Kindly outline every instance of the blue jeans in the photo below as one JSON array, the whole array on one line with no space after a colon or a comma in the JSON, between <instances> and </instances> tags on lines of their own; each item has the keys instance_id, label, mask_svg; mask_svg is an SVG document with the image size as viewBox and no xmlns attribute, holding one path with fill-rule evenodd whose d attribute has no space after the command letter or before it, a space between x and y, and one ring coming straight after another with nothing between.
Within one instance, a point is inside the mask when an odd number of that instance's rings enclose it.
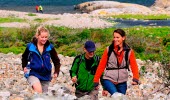
<instances>
[{"instance_id":1,"label":"blue jeans","mask_svg":"<svg viewBox=\"0 0 170 100\"><path fill-rule=\"evenodd\" d=\"M121 94L126 94L127 86L127 82L120 83L115 85L115 84L110 81L111 80L104 79L103 81L103 85L106 90L112 95L116 92L123 93Z\"/></svg>"}]
</instances>

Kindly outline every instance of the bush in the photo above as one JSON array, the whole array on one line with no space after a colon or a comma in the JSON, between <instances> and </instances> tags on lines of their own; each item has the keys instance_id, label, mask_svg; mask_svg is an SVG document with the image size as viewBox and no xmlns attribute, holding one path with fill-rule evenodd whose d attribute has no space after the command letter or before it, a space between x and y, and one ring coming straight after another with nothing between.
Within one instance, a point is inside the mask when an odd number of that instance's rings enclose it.
<instances>
[{"instance_id":1,"label":"bush","mask_svg":"<svg viewBox=\"0 0 170 100\"><path fill-rule=\"evenodd\" d=\"M36 14L30 13L26 14L29 16L36 16Z\"/></svg>"},{"instance_id":2,"label":"bush","mask_svg":"<svg viewBox=\"0 0 170 100\"><path fill-rule=\"evenodd\" d=\"M47 27L50 31L51 37L50 35L50 40L54 45L57 50L57 52L62 54L66 56L74 56L80 53L84 53L82 47L87 40L91 40L95 42L97 47L96 54L100 55L101 56L102 55L105 48L110 45L113 39L113 37L112 33L114 29L115 28L97 29L72 29L64 27L60 27L48 26ZM139 59L145 60L149 59L153 61L161 61L160 52L169 52L170 48L168 37L169 27L152 28L148 27L147 28L143 27L139 27L137 28L124 28L127 34L127 39L126 41L132 49L134 49L136 56L136 58L141 58ZM26 44L30 42L35 33L37 26L32 26L29 28L24 28L20 29L12 28L0 28L0 48L6 48L7 51L7 52L11 52L10 47L15 46L15 47L19 47L26 46ZM18 50L13 50L16 51L21 51L22 49ZM165 58L169 59L167 55ZM164 51L162 51L162 48L164 48ZM9 49L8 51L7 49L8 47ZM166 45L162 45L165 44L166 42Z\"/></svg>"},{"instance_id":3,"label":"bush","mask_svg":"<svg viewBox=\"0 0 170 100\"><path fill-rule=\"evenodd\" d=\"M77 35L81 40L81 41L85 39L85 40L90 38L91 32L90 30L86 29L83 30L83 31L77 34Z\"/></svg>"}]
</instances>

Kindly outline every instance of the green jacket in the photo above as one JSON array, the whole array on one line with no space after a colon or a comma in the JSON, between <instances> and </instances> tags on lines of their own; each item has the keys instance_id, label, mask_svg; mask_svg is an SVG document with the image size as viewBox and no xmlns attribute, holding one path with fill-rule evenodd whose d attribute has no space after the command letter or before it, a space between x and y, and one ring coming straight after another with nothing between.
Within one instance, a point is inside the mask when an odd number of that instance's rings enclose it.
<instances>
[{"instance_id":1,"label":"green jacket","mask_svg":"<svg viewBox=\"0 0 170 100\"><path fill-rule=\"evenodd\" d=\"M77 85L75 84L77 90L83 91L85 92L89 92L94 89L94 85L93 80L95 73L99 63L99 59L100 60L98 56L94 55L93 60L94 58L94 63L92 65L90 70L88 70L86 69L85 58L85 54L81 55L76 56L72 65L70 72L71 77L77 76Z\"/></svg>"}]
</instances>

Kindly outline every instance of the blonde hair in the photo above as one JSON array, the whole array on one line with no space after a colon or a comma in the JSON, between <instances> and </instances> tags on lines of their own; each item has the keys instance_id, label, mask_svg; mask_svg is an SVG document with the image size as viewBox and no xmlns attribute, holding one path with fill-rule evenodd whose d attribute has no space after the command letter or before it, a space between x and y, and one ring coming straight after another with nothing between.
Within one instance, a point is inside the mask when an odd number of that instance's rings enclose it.
<instances>
[{"instance_id":1,"label":"blonde hair","mask_svg":"<svg viewBox=\"0 0 170 100\"><path fill-rule=\"evenodd\" d=\"M47 32L48 33L48 37L50 37L50 34L48 29L43 26L39 26L36 31L35 36L35 37L39 36L42 32Z\"/></svg>"}]
</instances>

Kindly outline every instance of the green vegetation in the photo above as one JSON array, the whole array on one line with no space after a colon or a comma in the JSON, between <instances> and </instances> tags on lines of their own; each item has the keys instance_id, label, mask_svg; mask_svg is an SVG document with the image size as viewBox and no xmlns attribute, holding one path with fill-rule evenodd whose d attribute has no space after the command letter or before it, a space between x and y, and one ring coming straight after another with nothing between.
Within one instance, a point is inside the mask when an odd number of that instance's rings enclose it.
<instances>
[{"instance_id":1,"label":"green vegetation","mask_svg":"<svg viewBox=\"0 0 170 100\"><path fill-rule=\"evenodd\" d=\"M9 18L0 18L0 23L4 23L13 22L23 22L27 20L19 18L11 17L7 17Z\"/></svg>"},{"instance_id":2,"label":"green vegetation","mask_svg":"<svg viewBox=\"0 0 170 100\"><path fill-rule=\"evenodd\" d=\"M157 15L159 14L155 15L149 15L135 14L119 14L121 15L116 15L112 16L112 18L116 18L127 19L137 19L150 20L163 20L170 19L170 15L163 14Z\"/></svg>"},{"instance_id":3,"label":"green vegetation","mask_svg":"<svg viewBox=\"0 0 170 100\"><path fill-rule=\"evenodd\" d=\"M37 18L35 19L33 20L40 23L47 21L48 19Z\"/></svg>"},{"instance_id":4,"label":"green vegetation","mask_svg":"<svg viewBox=\"0 0 170 100\"><path fill-rule=\"evenodd\" d=\"M97 49L96 53L101 56L104 50L111 42L113 38L112 33L115 28L97 29L72 29L64 27L59 27L47 26L50 31L51 35L50 40L54 45L59 53L69 56L74 56L80 53L83 53L83 46L82 48L83 43L87 40L93 40L97 45ZM124 28L127 34L127 38L126 42L133 48L136 54L136 57L140 59L145 60L149 59L153 61L159 61L163 58L160 57L160 53L163 52L163 54L166 54L170 52L170 32L169 27L135 27L131 28ZM9 49L14 46L17 47L25 47L26 43L30 42L35 32L36 28L37 27L33 27L29 28L18 29L14 28L0 28L0 52L6 53L11 52L11 50L7 50L8 47ZM22 53L23 51L22 52L23 49L15 51L21 51L15 53ZM8 51L3 52L4 50L3 48Z\"/></svg>"},{"instance_id":5,"label":"green vegetation","mask_svg":"<svg viewBox=\"0 0 170 100\"><path fill-rule=\"evenodd\" d=\"M26 14L29 16L36 16L36 14L30 13Z\"/></svg>"}]
</instances>

